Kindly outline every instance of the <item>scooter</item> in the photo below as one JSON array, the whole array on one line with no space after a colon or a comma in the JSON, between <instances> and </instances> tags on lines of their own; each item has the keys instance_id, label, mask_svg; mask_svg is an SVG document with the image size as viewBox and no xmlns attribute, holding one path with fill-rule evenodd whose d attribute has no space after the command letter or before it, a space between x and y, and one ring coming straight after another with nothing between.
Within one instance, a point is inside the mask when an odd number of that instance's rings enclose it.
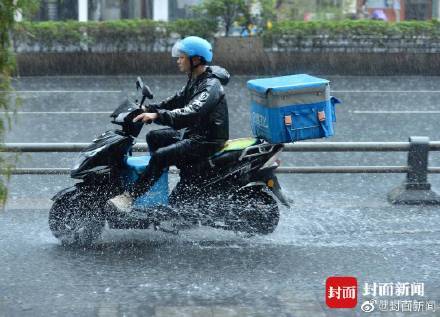
<instances>
[{"instance_id":1,"label":"scooter","mask_svg":"<svg viewBox=\"0 0 440 317\"><path fill-rule=\"evenodd\" d=\"M272 233L277 226L280 214L279 204L289 205L282 193L280 185L274 171L278 167L280 162L278 158L283 149L283 144L271 144L256 138L244 138L227 141L223 149L206 159L195 164L176 166L180 172L180 180L169 195L168 190L168 179L170 171L166 170L161 177L147 193L135 200L132 212L123 214L110 208L107 201L129 189L148 164L150 155L132 156L136 138L140 133L144 123L132 121L136 116L145 111L144 100L154 98L150 89L138 76L136 84L137 89L142 91L142 102L126 100L111 114L112 123L119 125L121 129L107 131L99 136L81 152L71 172L71 177L77 181L73 186L60 191L52 198L53 204L49 213L49 227L54 236L65 245L89 245L99 238L107 222L110 229L146 229L150 228L176 234L181 230L198 226L208 226L250 235Z\"/></svg>"}]
</instances>

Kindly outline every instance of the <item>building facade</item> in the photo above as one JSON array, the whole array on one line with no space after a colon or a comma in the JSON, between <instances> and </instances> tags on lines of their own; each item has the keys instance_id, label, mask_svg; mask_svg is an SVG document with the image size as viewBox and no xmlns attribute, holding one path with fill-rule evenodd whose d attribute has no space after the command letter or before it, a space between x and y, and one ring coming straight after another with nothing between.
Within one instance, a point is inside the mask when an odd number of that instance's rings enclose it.
<instances>
[{"instance_id":1,"label":"building facade","mask_svg":"<svg viewBox=\"0 0 440 317\"><path fill-rule=\"evenodd\" d=\"M96 21L141 18L166 21L191 17L191 6L200 4L203 0L41 0L40 9L32 19L41 21L50 20L63 20ZM282 0L275 3L278 19L308 19L331 18L336 14L329 12L323 15L318 13L324 8L334 7L338 8L343 17L371 18L379 11L383 12L382 18L391 21L440 19L440 0ZM17 15L18 20L22 17Z\"/></svg>"},{"instance_id":2,"label":"building facade","mask_svg":"<svg viewBox=\"0 0 440 317\"><path fill-rule=\"evenodd\" d=\"M137 19L141 18L166 21L190 17L191 12L190 7L193 5L200 4L203 0L41 0L40 8L32 20L46 21L44 20L65 20L96 21L126 19Z\"/></svg>"},{"instance_id":3,"label":"building facade","mask_svg":"<svg viewBox=\"0 0 440 317\"><path fill-rule=\"evenodd\" d=\"M358 13L365 9L365 13L371 18L377 10L383 11L388 21L419 20L440 19L440 0L357 0Z\"/></svg>"}]
</instances>

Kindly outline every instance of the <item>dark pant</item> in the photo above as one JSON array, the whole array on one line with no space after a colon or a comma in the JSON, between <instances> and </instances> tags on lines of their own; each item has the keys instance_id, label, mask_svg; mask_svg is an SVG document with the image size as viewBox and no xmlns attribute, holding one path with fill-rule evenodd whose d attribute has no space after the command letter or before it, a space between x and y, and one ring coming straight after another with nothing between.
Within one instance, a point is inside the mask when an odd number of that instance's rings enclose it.
<instances>
[{"instance_id":1,"label":"dark pant","mask_svg":"<svg viewBox=\"0 0 440 317\"><path fill-rule=\"evenodd\" d=\"M197 162L214 154L219 148L218 144L200 142L187 138L183 138L180 131L177 131L171 128L150 131L146 137L151 157L148 165L146 169L133 186L132 192L132 196L139 197L149 190L160 177L162 174L163 170L173 165L189 164Z\"/></svg>"}]
</instances>

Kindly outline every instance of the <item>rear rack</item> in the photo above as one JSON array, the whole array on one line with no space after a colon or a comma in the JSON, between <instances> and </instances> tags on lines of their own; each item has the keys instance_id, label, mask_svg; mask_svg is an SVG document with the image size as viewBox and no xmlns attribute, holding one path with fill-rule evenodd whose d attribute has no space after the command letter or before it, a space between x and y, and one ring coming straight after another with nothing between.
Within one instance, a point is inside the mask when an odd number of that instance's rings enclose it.
<instances>
[{"instance_id":1,"label":"rear rack","mask_svg":"<svg viewBox=\"0 0 440 317\"><path fill-rule=\"evenodd\" d=\"M244 159L245 158L250 158L259 156L267 154L271 152L272 152L275 147L280 146L280 150L282 150L283 146L279 144L262 143L260 144L254 145L249 147L244 150L238 159L240 161Z\"/></svg>"}]
</instances>

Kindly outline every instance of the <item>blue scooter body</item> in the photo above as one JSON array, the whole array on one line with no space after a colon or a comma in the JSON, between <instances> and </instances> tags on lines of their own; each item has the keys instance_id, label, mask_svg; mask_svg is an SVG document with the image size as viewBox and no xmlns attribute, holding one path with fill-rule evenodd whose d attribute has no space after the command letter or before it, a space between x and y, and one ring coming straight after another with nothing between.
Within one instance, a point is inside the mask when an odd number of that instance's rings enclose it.
<instances>
[{"instance_id":1,"label":"blue scooter body","mask_svg":"<svg viewBox=\"0 0 440 317\"><path fill-rule=\"evenodd\" d=\"M155 207L160 205L164 206L168 205L169 188L168 187L168 170L165 170L160 178L147 193L140 197L135 200L134 205L135 208L144 208ZM151 157L150 155L144 155L142 156L127 156L125 160L126 169L124 169L124 176L125 186L128 191L129 187L136 181L145 169L148 164Z\"/></svg>"}]
</instances>

